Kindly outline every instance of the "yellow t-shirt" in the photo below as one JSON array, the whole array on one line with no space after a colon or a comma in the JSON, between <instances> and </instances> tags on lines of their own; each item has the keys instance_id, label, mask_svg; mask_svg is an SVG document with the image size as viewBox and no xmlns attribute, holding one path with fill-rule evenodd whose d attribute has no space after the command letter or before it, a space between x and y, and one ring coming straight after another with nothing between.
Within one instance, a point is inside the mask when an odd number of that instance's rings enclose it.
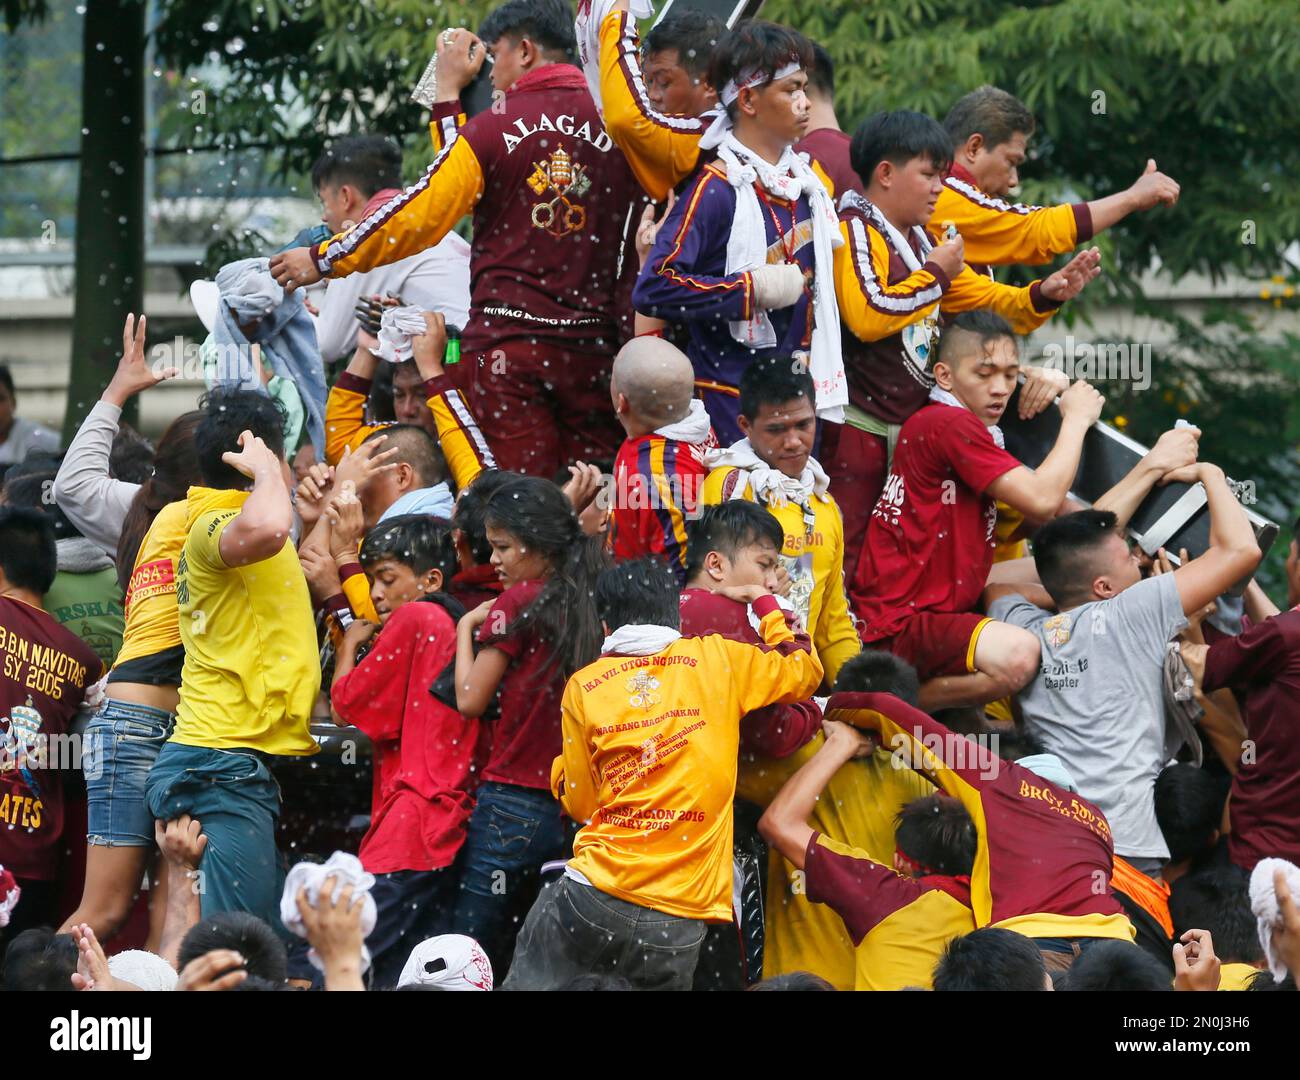
<instances>
[{"instance_id":1,"label":"yellow t-shirt","mask_svg":"<svg viewBox=\"0 0 1300 1080\"><path fill-rule=\"evenodd\" d=\"M1260 969L1245 963L1234 962L1221 964L1219 991L1247 991L1254 977L1260 973Z\"/></svg>"},{"instance_id":2,"label":"yellow t-shirt","mask_svg":"<svg viewBox=\"0 0 1300 1080\"><path fill-rule=\"evenodd\" d=\"M562 702L562 752L552 765L552 790L572 819L589 823L577 834L571 866L603 893L674 916L720 922L731 920L733 814L741 716L771 703L792 703L807 698L822 680L822 669L815 656L797 645L775 600L764 596L753 605L767 649L714 636L678 639L656 654L641 656L607 655L577 672L568 682Z\"/></svg>"},{"instance_id":3,"label":"yellow t-shirt","mask_svg":"<svg viewBox=\"0 0 1300 1080\"><path fill-rule=\"evenodd\" d=\"M812 530L808 530L801 507L789 501L780 508L766 507L781 524L786 537L780 557L793 581L793 588L788 598L802 618L824 668L827 683L832 684L841 666L861 650L861 642L849 612L843 577L844 542L842 516L833 498L829 494L820 497L813 495L809 503L813 516ZM701 495L702 505L716 505L732 499L736 484L745 483L745 489L737 496L758 502L743 472L735 467L725 466L711 471L705 479Z\"/></svg>"},{"instance_id":4,"label":"yellow t-shirt","mask_svg":"<svg viewBox=\"0 0 1300 1080\"><path fill-rule=\"evenodd\" d=\"M187 501L181 500L165 506L159 511L141 543L125 597L125 623L123 644L114 664L118 667L127 661L149 656L182 645L177 613L175 569L188 534L189 510Z\"/></svg>"},{"instance_id":5,"label":"yellow t-shirt","mask_svg":"<svg viewBox=\"0 0 1300 1080\"><path fill-rule=\"evenodd\" d=\"M858 988L864 960L854 956L869 945L865 942L855 949L841 918L832 908L808 900L805 876L773 849L770 855L765 923L764 978L803 970L817 974L842 991ZM809 824L824 836L844 838L886 867L893 865L895 817L905 804L933 793L933 785L912 768L897 768L889 751L879 751L867 759L850 761L834 774L815 806ZM737 795L765 808L783 785L825 745L820 733L792 755L779 759L760 757L740 761Z\"/></svg>"},{"instance_id":6,"label":"yellow t-shirt","mask_svg":"<svg viewBox=\"0 0 1300 1080\"><path fill-rule=\"evenodd\" d=\"M320 687L320 665L312 607L300 562L289 541L271 558L238 567L228 567L220 557L219 542L225 528L236 516L250 492L191 487L187 499L189 531L177 567L178 618L185 656L174 740L183 745L214 748L246 747L274 755L311 755L319 749L309 732L309 718Z\"/></svg>"}]
</instances>

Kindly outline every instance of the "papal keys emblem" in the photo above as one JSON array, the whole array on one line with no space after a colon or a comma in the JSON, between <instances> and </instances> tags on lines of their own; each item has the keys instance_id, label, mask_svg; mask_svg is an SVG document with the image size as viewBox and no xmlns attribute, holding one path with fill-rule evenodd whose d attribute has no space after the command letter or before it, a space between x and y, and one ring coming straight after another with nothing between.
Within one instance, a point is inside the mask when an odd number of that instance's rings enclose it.
<instances>
[{"instance_id":1,"label":"papal keys emblem","mask_svg":"<svg viewBox=\"0 0 1300 1080\"><path fill-rule=\"evenodd\" d=\"M553 192L554 198L533 205L531 216L532 224L558 238L583 229L586 221L585 207L573 201L582 197L590 189L591 181L584 167L574 161L561 145L544 160L534 163L534 169L526 182L539 197Z\"/></svg>"},{"instance_id":2,"label":"papal keys emblem","mask_svg":"<svg viewBox=\"0 0 1300 1080\"><path fill-rule=\"evenodd\" d=\"M661 698L656 692L660 686L659 680L647 672L638 672L628 680L627 687L631 694L628 702L633 708L649 709L660 703Z\"/></svg>"}]
</instances>

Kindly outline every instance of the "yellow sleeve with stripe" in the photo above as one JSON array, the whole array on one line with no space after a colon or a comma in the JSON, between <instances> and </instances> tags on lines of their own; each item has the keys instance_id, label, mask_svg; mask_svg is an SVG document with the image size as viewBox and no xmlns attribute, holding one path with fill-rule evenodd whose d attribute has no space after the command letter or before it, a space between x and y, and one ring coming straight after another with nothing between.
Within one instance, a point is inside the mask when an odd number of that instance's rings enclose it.
<instances>
[{"instance_id":1,"label":"yellow sleeve with stripe","mask_svg":"<svg viewBox=\"0 0 1300 1080\"><path fill-rule=\"evenodd\" d=\"M434 417L438 439L456 490L464 490L484 469L495 469L497 465L471 411L460 390L454 386L447 375L426 381L427 404Z\"/></svg>"},{"instance_id":2,"label":"yellow sleeve with stripe","mask_svg":"<svg viewBox=\"0 0 1300 1080\"><path fill-rule=\"evenodd\" d=\"M599 57L603 120L606 131L625 156L639 183L656 202L662 202L679 182L694 171L699 159L699 140L706 126L701 119L682 116L664 116L651 107L642 77L639 56L639 37L634 19L627 12L613 12L601 23Z\"/></svg>"},{"instance_id":3,"label":"yellow sleeve with stripe","mask_svg":"<svg viewBox=\"0 0 1300 1080\"><path fill-rule=\"evenodd\" d=\"M325 426L326 444L324 450L327 464L336 465L347 448L354 450L380 426L364 424L364 412L369 393L369 380L362 380L345 372L330 390L327 398L325 414Z\"/></svg>"},{"instance_id":4,"label":"yellow sleeve with stripe","mask_svg":"<svg viewBox=\"0 0 1300 1080\"><path fill-rule=\"evenodd\" d=\"M941 236L950 222L963 237L966 260L973 264L1040 264L1073 249L1079 241L1079 211L1071 203L1047 208L1012 203L993 197L958 179L950 177L945 181L930 222L930 232Z\"/></svg>"},{"instance_id":5,"label":"yellow sleeve with stripe","mask_svg":"<svg viewBox=\"0 0 1300 1080\"><path fill-rule=\"evenodd\" d=\"M1028 334L1045 323L1060 306L1041 294L1041 281L1035 281L1029 286L1021 288L999 283L975 271L968 265L964 265L962 271L954 277L942 301L941 307L946 314L981 309L990 309L1004 317L1018 334Z\"/></svg>"},{"instance_id":6,"label":"yellow sleeve with stripe","mask_svg":"<svg viewBox=\"0 0 1300 1080\"><path fill-rule=\"evenodd\" d=\"M889 249L883 236L856 215L841 221L840 229L845 241L834 253L834 271L838 304L844 324L862 341L871 342L891 337L930 314L943 298L948 282L942 271L929 262L900 282L889 284Z\"/></svg>"},{"instance_id":7,"label":"yellow sleeve with stripe","mask_svg":"<svg viewBox=\"0 0 1300 1080\"><path fill-rule=\"evenodd\" d=\"M457 136L442 152L418 182L405 190L395 201L378 210L353 228L322 243L312 254L317 268L324 276L339 277L393 263L433 246L441 240L463 216L471 211L483 192L484 175L477 156L466 138Z\"/></svg>"},{"instance_id":8,"label":"yellow sleeve with stripe","mask_svg":"<svg viewBox=\"0 0 1300 1080\"><path fill-rule=\"evenodd\" d=\"M467 118L458 101L451 102L436 102L431 108L431 117L429 125L432 144L436 153L441 153L452 141L465 123Z\"/></svg>"}]
</instances>

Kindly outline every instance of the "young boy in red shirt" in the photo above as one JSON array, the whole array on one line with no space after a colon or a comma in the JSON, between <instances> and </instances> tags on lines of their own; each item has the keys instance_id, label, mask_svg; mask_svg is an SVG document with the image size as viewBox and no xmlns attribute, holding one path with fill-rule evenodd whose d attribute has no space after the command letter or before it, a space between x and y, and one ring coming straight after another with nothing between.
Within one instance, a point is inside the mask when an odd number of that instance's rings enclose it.
<instances>
[{"instance_id":1,"label":"young boy in red shirt","mask_svg":"<svg viewBox=\"0 0 1300 1080\"><path fill-rule=\"evenodd\" d=\"M358 619L348 627L340 647L330 696L335 722L356 727L370 737L373 747L374 792L370 827L361 843L359 856L366 870L375 875L376 927L366 941L373 957L375 987L393 987L414 944L439 931L455 896L455 875L450 869L464 841L473 806L480 727L478 719L465 717L433 692L442 675L456 660L456 622L464 609L442 591L455 572L456 558L449 522L425 515L404 515L388 520L368 533L359 552L381 627ZM361 643L371 642L369 652L357 663Z\"/></svg>"},{"instance_id":2,"label":"young boy in red shirt","mask_svg":"<svg viewBox=\"0 0 1300 1080\"><path fill-rule=\"evenodd\" d=\"M929 402L903 424L892 468L873 513L850 591L865 644L894 652L914 665L923 681L919 702L924 709L984 704L1020 690L1038 670L1038 639L1023 629L985 618L975 611L992 565L998 499L1036 522L1056 516L1078 468L1084 435L1100 415L1104 398L1086 382L1076 382L1060 397L1061 427L1054 449L1033 472L1002 448L998 423L1018 382L1018 344L1009 323L989 311L960 314L945 331L934 373L936 385Z\"/></svg>"}]
</instances>

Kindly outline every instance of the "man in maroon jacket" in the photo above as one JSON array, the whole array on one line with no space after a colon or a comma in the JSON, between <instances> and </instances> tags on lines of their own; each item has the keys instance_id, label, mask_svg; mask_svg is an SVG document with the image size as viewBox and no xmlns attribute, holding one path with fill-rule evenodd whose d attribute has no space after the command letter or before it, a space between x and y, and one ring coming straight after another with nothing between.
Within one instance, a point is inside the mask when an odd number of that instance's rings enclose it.
<instances>
[{"instance_id":1,"label":"man in maroon jacket","mask_svg":"<svg viewBox=\"0 0 1300 1080\"><path fill-rule=\"evenodd\" d=\"M571 11L563 0L509 0L486 18L479 37L493 63L494 105L449 134L449 125L438 127L447 142L423 178L351 229L314 248L298 248L271 258L271 271L286 289L391 263L438 242L465 213L473 212L470 317L460 341L467 369L459 375L501 468L547 477L575 459L612 458L623 437L609 410L608 369L620 335L615 286L624 273L636 272L635 252L628 241L639 189L627 163L605 131L581 71L569 63L575 46ZM459 111L455 97L479 65L450 64L440 73L434 124ZM445 31L453 43L465 31Z\"/></svg>"},{"instance_id":2,"label":"man in maroon jacket","mask_svg":"<svg viewBox=\"0 0 1300 1080\"><path fill-rule=\"evenodd\" d=\"M1185 644L1181 650L1195 672L1203 664L1202 690L1207 694L1227 686L1239 695L1248 741L1231 789L1229 807L1232 828L1228 838L1231 861L1249 872L1264 857L1277 857L1300 863L1300 607L1265 618L1240 634L1209 646Z\"/></svg>"}]
</instances>

